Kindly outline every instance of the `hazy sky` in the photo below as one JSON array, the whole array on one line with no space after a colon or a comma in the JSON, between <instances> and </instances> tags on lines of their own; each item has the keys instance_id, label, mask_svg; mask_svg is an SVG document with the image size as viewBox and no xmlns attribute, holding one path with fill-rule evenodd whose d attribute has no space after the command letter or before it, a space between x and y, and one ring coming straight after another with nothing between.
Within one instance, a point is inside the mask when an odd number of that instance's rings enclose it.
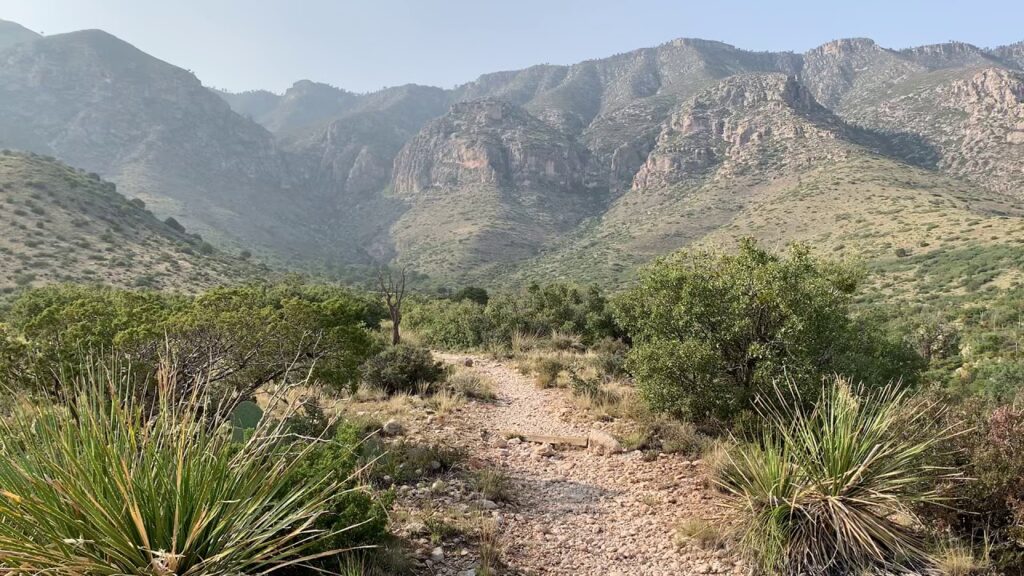
<instances>
[{"instance_id":1,"label":"hazy sky","mask_svg":"<svg viewBox=\"0 0 1024 576\"><path fill-rule=\"evenodd\" d=\"M281 91L298 79L309 78L360 92L411 82L449 87L472 79L482 73L544 63L569 63L655 45L680 36L721 40L747 49L802 51L838 37L869 36L885 46L897 48L957 39L986 47L1024 40L1024 0L845 0L760 1L616 0L0 0L0 17L49 34L99 27L162 59L194 71L205 84L235 90L262 88Z\"/></svg>"}]
</instances>

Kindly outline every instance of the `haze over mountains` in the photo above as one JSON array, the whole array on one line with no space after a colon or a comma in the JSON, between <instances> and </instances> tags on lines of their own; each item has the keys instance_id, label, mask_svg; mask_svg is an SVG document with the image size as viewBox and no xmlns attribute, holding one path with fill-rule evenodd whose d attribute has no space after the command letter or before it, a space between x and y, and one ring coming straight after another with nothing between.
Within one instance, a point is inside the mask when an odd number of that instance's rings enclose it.
<instances>
[{"instance_id":1,"label":"haze over mountains","mask_svg":"<svg viewBox=\"0 0 1024 576\"><path fill-rule=\"evenodd\" d=\"M397 262L442 281L521 282L537 277L563 277L617 283L648 258L693 243L727 243L746 233L773 241L808 240L821 249L846 251L880 261L902 259L907 275L924 255L953 249L1020 250L1024 234L1024 43L987 50L958 42L893 51L866 39L839 39L803 54L750 52L719 42L688 39L568 66L543 65L486 75L451 90L409 84L362 95L303 79L282 95L262 91L234 94L210 90L189 72L162 62L104 32L92 30L44 37L0 21L0 146L47 154L113 181L126 196L142 198L159 217L173 216L214 243L302 268L328 270Z\"/></svg>"}]
</instances>

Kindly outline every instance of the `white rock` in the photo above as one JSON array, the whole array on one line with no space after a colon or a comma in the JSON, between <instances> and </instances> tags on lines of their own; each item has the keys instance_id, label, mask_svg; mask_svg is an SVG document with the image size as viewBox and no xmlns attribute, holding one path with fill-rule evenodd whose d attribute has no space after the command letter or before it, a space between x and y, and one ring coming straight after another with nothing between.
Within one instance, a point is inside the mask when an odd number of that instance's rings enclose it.
<instances>
[{"instance_id":1,"label":"white rock","mask_svg":"<svg viewBox=\"0 0 1024 576\"><path fill-rule=\"evenodd\" d=\"M435 562L441 562L444 558L444 552L442 547L439 546L434 548L431 552L431 560Z\"/></svg>"},{"instance_id":2,"label":"white rock","mask_svg":"<svg viewBox=\"0 0 1024 576\"><path fill-rule=\"evenodd\" d=\"M616 454L622 452L622 445L612 435L600 430L593 429L589 432L588 439L588 449L601 454Z\"/></svg>"},{"instance_id":3,"label":"white rock","mask_svg":"<svg viewBox=\"0 0 1024 576\"><path fill-rule=\"evenodd\" d=\"M544 443L534 448L533 452L535 455L545 457L554 455L555 452L553 448L550 444Z\"/></svg>"}]
</instances>

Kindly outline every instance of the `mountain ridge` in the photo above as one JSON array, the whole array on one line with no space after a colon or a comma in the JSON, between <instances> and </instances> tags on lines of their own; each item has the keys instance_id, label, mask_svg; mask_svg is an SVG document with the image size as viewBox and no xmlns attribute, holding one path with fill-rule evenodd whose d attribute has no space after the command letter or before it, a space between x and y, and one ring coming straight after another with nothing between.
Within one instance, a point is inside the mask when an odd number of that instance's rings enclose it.
<instances>
[{"instance_id":1,"label":"mountain ridge","mask_svg":"<svg viewBox=\"0 0 1024 576\"><path fill-rule=\"evenodd\" d=\"M282 95L260 90L234 94L207 88L191 73L154 58L102 32L34 38L0 50L0 145L49 154L116 181L120 189L231 250L249 249L265 259L327 274L385 263L407 265L442 282L527 280L537 271L619 283L631 269L657 254L691 244L735 237L730 228L779 239L819 238L810 231L773 232L750 207L774 214L765 201L803 211L813 204L802 191L811 189L833 204L814 208L828 213L862 189L830 181L827 167L834 166L896 206L902 194L920 204L906 208L931 225L927 188L942 198L963 198L962 186L976 186L975 201L1012 211L1024 202L1024 178L1019 169L1024 148L1023 42L991 49L955 42L892 50L865 38L838 39L804 52L753 52L713 40L684 39L569 65L543 65L487 74L450 89L407 84L360 95L328 84L300 79ZM839 226L850 242L832 238L822 245L857 246L877 256L915 236L911 222L888 241L857 240L858 230ZM853 205L850 210L870 228L891 229L878 215ZM940 224L952 234L974 216Z\"/></svg>"}]
</instances>

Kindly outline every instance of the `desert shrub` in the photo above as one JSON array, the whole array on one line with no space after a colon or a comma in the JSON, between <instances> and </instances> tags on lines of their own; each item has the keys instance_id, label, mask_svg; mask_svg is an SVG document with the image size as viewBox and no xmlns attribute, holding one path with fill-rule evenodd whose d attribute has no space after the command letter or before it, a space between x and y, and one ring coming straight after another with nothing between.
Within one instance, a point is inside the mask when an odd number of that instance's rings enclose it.
<instances>
[{"instance_id":1,"label":"desert shrub","mask_svg":"<svg viewBox=\"0 0 1024 576\"><path fill-rule=\"evenodd\" d=\"M363 383L391 394L399 392L416 393L423 389L431 390L432 385L443 378L445 371L443 363L435 361L429 350L404 344L387 347L376 355L366 361L362 368Z\"/></svg>"},{"instance_id":2,"label":"desert shrub","mask_svg":"<svg viewBox=\"0 0 1024 576\"><path fill-rule=\"evenodd\" d=\"M596 287L584 289L567 284L555 283L542 286L534 283L524 291L501 295L491 298L486 309L494 340L509 343L516 332L540 335L548 335L556 331L578 334L584 344L590 344L607 336L620 336L620 331L613 317L606 298Z\"/></svg>"},{"instance_id":3,"label":"desert shrub","mask_svg":"<svg viewBox=\"0 0 1024 576\"><path fill-rule=\"evenodd\" d=\"M318 531L316 525L337 493L344 489L334 478L299 484L291 481L307 455L307 449L281 449L281 426L265 418L243 445L232 442L231 422L217 411L200 413L209 399L202 393L177 399L164 382L156 404L138 401L137 385L120 365L114 364L80 369L81 376L63 384L59 398L48 396L16 403L11 413L0 421L0 484L4 488L0 503L0 563L5 572L98 575L132 574L226 575L263 572L299 559L334 535Z\"/></svg>"},{"instance_id":4,"label":"desert shrub","mask_svg":"<svg viewBox=\"0 0 1024 576\"><path fill-rule=\"evenodd\" d=\"M940 455L947 455L946 463L961 470L969 480L965 482L945 482L940 487L953 502L953 506L923 506L922 513L937 532L952 531L965 545L987 548L994 566L1008 573L1018 573L1024 569L1024 408L1010 404L996 407L978 397L956 403L956 408L948 412L947 423L962 423L963 432L949 439Z\"/></svg>"},{"instance_id":5,"label":"desert shrub","mask_svg":"<svg viewBox=\"0 0 1024 576\"><path fill-rule=\"evenodd\" d=\"M452 300L459 302L466 300L473 302L482 306L486 306L489 300L489 293L483 288L471 286L467 286L460 289L452 296Z\"/></svg>"},{"instance_id":6,"label":"desert shrub","mask_svg":"<svg viewBox=\"0 0 1024 576\"><path fill-rule=\"evenodd\" d=\"M608 377L619 377L626 374L626 361L629 348L622 340L606 337L595 344L591 349L595 355L595 367L604 375Z\"/></svg>"},{"instance_id":7,"label":"desert shrub","mask_svg":"<svg viewBox=\"0 0 1024 576\"><path fill-rule=\"evenodd\" d=\"M921 366L910 347L897 338L880 339L875 331L865 331L850 319L849 304L858 280L858 271L812 256L806 246L793 245L785 255L771 254L748 239L741 243L738 253L684 252L658 260L641 273L639 284L616 300L616 315L634 342L626 363L651 407L685 418L704 418L710 415L727 420L749 405L757 393L769 390L775 381L790 380L812 402L823 377L856 369L866 373L870 385L885 384L890 378L902 376L904 381L915 381Z\"/></svg>"},{"instance_id":8,"label":"desert shrub","mask_svg":"<svg viewBox=\"0 0 1024 576\"><path fill-rule=\"evenodd\" d=\"M808 412L793 397L794 390L776 391L771 398L759 397L755 405L766 424L760 442L737 446L721 474L721 482L741 520L741 547L763 574L847 574L875 570L899 570L920 567L929 561L925 545L915 527L923 525L915 512L916 505L940 503L943 498L933 481L957 477L950 469L930 462L934 449L951 432L932 426L932 409L893 385L869 391L840 380L825 386L814 409Z\"/></svg>"},{"instance_id":9,"label":"desert shrub","mask_svg":"<svg viewBox=\"0 0 1024 576\"><path fill-rule=\"evenodd\" d=\"M370 545L383 541L387 536L387 510L392 498L390 494L377 495L368 487L358 485L357 478L361 463L363 434L359 427L348 423L334 425L334 434L314 443L290 478L290 486L301 487L327 481L340 488L327 503L326 512L316 519L315 527L328 534L313 547L312 552L319 553L334 550L343 550L355 545Z\"/></svg>"}]
</instances>

